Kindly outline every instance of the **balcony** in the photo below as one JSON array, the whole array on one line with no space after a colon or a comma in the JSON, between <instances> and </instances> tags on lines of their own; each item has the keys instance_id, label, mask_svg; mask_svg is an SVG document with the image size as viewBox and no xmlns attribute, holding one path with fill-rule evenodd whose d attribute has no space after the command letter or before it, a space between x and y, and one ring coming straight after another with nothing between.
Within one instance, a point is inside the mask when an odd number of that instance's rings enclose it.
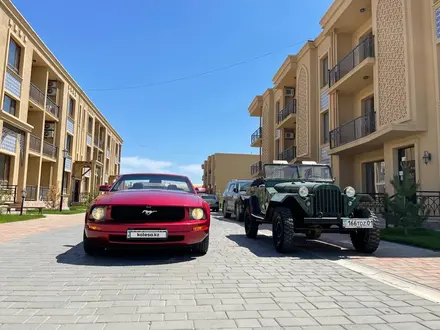
<instances>
[{"instance_id":1,"label":"balcony","mask_svg":"<svg viewBox=\"0 0 440 330\"><path fill-rule=\"evenodd\" d=\"M330 148L333 149L357 140L369 135L376 131L376 111L372 111L351 121L346 123L339 127L329 132L330 138Z\"/></svg>"},{"instance_id":2,"label":"balcony","mask_svg":"<svg viewBox=\"0 0 440 330\"><path fill-rule=\"evenodd\" d=\"M67 123L66 128L67 132L71 134L72 136L74 133L74 119L72 119L69 115L67 118Z\"/></svg>"},{"instance_id":3,"label":"balcony","mask_svg":"<svg viewBox=\"0 0 440 330\"><path fill-rule=\"evenodd\" d=\"M88 134L87 137L87 144L88 146L92 146L92 138L91 134Z\"/></svg>"},{"instance_id":4,"label":"balcony","mask_svg":"<svg viewBox=\"0 0 440 330\"><path fill-rule=\"evenodd\" d=\"M261 147L262 143L262 129L260 126L251 136L251 147Z\"/></svg>"},{"instance_id":5,"label":"balcony","mask_svg":"<svg viewBox=\"0 0 440 330\"><path fill-rule=\"evenodd\" d=\"M59 106L53 101L49 98L47 96L46 101L46 110L56 118L59 118Z\"/></svg>"},{"instance_id":6,"label":"balcony","mask_svg":"<svg viewBox=\"0 0 440 330\"><path fill-rule=\"evenodd\" d=\"M43 141L43 155L48 157L51 158L55 159L57 155L57 146L46 141Z\"/></svg>"},{"instance_id":7,"label":"balcony","mask_svg":"<svg viewBox=\"0 0 440 330\"><path fill-rule=\"evenodd\" d=\"M363 40L334 67L329 72L329 94L337 90L341 93L349 94L360 90L373 83L373 68L375 61L374 56L374 36L371 35Z\"/></svg>"},{"instance_id":8,"label":"balcony","mask_svg":"<svg viewBox=\"0 0 440 330\"><path fill-rule=\"evenodd\" d=\"M296 107L296 99L292 99L285 107L285 108L278 113L277 124L277 129L286 128L291 128L295 127L295 123Z\"/></svg>"},{"instance_id":9,"label":"balcony","mask_svg":"<svg viewBox=\"0 0 440 330\"><path fill-rule=\"evenodd\" d=\"M41 151L41 138L37 137L33 135L30 135L29 142L29 149L34 152L39 154Z\"/></svg>"},{"instance_id":10,"label":"balcony","mask_svg":"<svg viewBox=\"0 0 440 330\"><path fill-rule=\"evenodd\" d=\"M296 147L293 146L286 149L282 152L278 154L278 160L284 160L290 162L294 159L296 158Z\"/></svg>"},{"instance_id":11,"label":"balcony","mask_svg":"<svg viewBox=\"0 0 440 330\"><path fill-rule=\"evenodd\" d=\"M29 97L32 102L44 109L45 94L34 84L32 83L30 83L30 88Z\"/></svg>"},{"instance_id":12,"label":"balcony","mask_svg":"<svg viewBox=\"0 0 440 330\"><path fill-rule=\"evenodd\" d=\"M251 176L258 176L262 171L262 162L260 161L257 162L251 165L250 169L251 173Z\"/></svg>"},{"instance_id":13,"label":"balcony","mask_svg":"<svg viewBox=\"0 0 440 330\"><path fill-rule=\"evenodd\" d=\"M262 116L262 112L263 100L261 95L259 95L255 97L252 102L248 109L249 113L250 116L255 117L260 117Z\"/></svg>"},{"instance_id":14,"label":"balcony","mask_svg":"<svg viewBox=\"0 0 440 330\"><path fill-rule=\"evenodd\" d=\"M7 67L5 78L5 89L10 93L18 98L22 97L21 96L21 89L22 79L13 69L8 66Z\"/></svg>"}]
</instances>

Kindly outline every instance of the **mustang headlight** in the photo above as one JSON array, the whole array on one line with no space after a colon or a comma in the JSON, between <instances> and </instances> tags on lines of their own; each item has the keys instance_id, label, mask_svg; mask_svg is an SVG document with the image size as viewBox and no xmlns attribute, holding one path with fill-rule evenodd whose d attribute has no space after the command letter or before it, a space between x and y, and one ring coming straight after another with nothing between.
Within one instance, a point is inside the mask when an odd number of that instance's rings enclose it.
<instances>
[{"instance_id":1,"label":"mustang headlight","mask_svg":"<svg viewBox=\"0 0 440 330\"><path fill-rule=\"evenodd\" d=\"M91 214L92 219L97 221L101 221L104 219L106 211L105 207L96 207L92 209Z\"/></svg>"},{"instance_id":2,"label":"mustang headlight","mask_svg":"<svg viewBox=\"0 0 440 330\"><path fill-rule=\"evenodd\" d=\"M356 192L354 188L350 186L347 186L345 189L345 194L349 197L351 198L355 196Z\"/></svg>"},{"instance_id":3,"label":"mustang headlight","mask_svg":"<svg viewBox=\"0 0 440 330\"><path fill-rule=\"evenodd\" d=\"M309 192L308 188L305 186L301 186L298 191L299 195L304 198L308 196Z\"/></svg>"},{"instance_id":4,"label":"mustang headlight","mask_svg":"<svg viewBox=\"0 0 440 330\"><path fill-rule=\"evenodd\" d=\"M203 209L201 208L193 208L195 209L190 209L190 215L191 219L195 220L199 220L204 219L205 215Z\"/></svg>"}]
</instances>

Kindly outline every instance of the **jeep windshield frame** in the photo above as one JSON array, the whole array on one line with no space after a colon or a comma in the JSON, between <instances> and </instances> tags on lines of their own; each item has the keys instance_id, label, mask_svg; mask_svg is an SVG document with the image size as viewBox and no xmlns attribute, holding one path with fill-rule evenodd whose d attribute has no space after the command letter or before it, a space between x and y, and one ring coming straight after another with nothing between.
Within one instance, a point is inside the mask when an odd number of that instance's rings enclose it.
<instances>
[{"instance_id":1,"label":"jeep windshield frame","mask_svg":"<svg viewBox=\"0 0 440 330\"><path fill-rule=\"evenodd\" d=\"M327 165L323 164L264 164L264 176L265 180L272 180L300 182L306 181L321 182L333 182L331 167Z\"/></svg>"}]
</instances>

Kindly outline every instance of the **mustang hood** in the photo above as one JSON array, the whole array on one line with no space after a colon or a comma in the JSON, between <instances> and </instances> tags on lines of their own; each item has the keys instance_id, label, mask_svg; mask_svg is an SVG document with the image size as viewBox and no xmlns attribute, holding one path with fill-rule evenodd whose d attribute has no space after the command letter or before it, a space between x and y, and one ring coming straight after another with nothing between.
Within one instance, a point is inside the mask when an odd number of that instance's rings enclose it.
<instances>
[{"instance_id":1,"label":"mustang hood","mask_svg":"<svg viewBox=\"0 0 440 330\"><path fill-rule=\"evenodd\" d=\"M199 197L197 195L178 191L156 190L151 189L151 190L121 191L104 193L95 200L95 205L138 205L161 206L174 206L197 207L201 207L203 204L203 200Z\"/></svg>"}]
</instances>

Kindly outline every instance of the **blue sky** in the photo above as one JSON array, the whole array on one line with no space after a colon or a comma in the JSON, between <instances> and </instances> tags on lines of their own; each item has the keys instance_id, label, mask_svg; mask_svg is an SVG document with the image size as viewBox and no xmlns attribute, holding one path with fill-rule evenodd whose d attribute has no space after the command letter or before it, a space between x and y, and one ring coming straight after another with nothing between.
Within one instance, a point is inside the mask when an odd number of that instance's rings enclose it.
<instances>
[{"instance_id":1,"label":"blue sky","mask_svg":"<svg viewBox=\"0 0 440 330\"><path fill-rule=\"evenodd\" d=\"M122 167L124 171L165 171L186 174L196 183L201 183L202 172L200 165L208 155L217 152L244 153L258 153L258 149L249 147L251 134L258 128L258 118L249 117L247 109L254 96L272 86L272 77L288 54L295 54L307 40L316 37L320 31L319 20L331 4L331 0L302 1L298 0L225 0L217 1L195 0L127 0L123 2L112 0L102 1L12 0L16 6L55 55L124 139ZM162 82L190 76L242 62L243 64L194 78L169 83L157 84ZM150 85L142 88L124 89L124 87ZM267 53L271 53L258 59L251 59Z\"/></svg>"}]
</instances>

